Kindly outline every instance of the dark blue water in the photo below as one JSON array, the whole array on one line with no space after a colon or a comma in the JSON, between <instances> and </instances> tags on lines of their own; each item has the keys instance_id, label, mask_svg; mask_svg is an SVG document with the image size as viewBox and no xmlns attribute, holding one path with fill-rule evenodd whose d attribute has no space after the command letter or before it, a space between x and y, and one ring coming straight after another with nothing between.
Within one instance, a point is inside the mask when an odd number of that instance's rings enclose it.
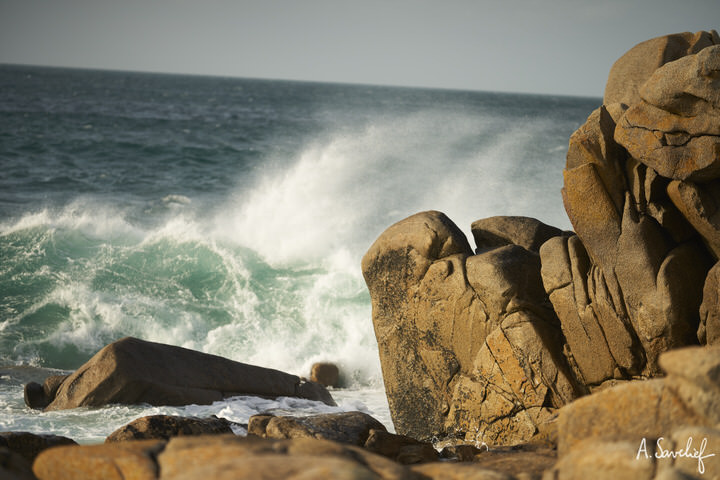
<instances>
[{"instance_id":1,"label":"dark blue water","mask_svg":"<svg viewBox=\"0 0 720 480\"><path fill-rule=\"evenodd\" d=\"M0 366L11 372L0 376L0 413L4 407L28 430L39 417L23 417L17 374L19 366L75 369L106 343L128 335L192 348L303 375L315 360L339 362L349 388L382 389L370 313L370 301L358 266L363 253L387 226L420 210L441 209L467 231L472 220L494 215L530 215L562 228L569 228L559 195L568 137L601 102L594 99L113 72L0 66Z\"/></svg>"}]
</instances>

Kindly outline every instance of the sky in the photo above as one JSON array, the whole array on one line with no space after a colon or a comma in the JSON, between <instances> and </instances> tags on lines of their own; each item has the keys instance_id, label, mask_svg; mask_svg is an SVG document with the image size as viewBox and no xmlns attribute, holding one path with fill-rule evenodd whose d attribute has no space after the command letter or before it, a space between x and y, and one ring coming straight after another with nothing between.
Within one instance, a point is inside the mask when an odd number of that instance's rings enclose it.
<instances>
[{"instance_id":1,"label":"sky","mask_svg":"<svg viewBox=\"0 0 720 480\"><path fill-rule=\"evenodd\" d=\"M634 45L650 38L676 32L720 29L720 0L384 0L259 0L0 0L0 63L39 65L298 80L601 97L611 64Z\"/></svg>"}]
</instances>

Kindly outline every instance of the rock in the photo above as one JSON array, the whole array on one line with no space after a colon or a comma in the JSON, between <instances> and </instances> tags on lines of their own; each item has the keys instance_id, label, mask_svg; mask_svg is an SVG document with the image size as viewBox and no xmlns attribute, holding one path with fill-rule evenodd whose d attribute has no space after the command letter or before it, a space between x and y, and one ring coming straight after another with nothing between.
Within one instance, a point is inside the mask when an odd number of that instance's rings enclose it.
<instances>
[{"instance_id":1,"label":"rock","mask_svg":"<svg viewBox=\"0 0 720 480\"><path fill-rule=\"evenodd\" d=\"M105 443L144 439L168 439L175 436L232 433L231 422L222 418L213 417L207 418L183 417L164 415L153 415L139 418L114 431L106 438Z\"/></svg>"},{"instance_id":2,"label":"rock","mask_svg":"<svg viewBox=\"0 0 720 480\"><path fill-rule=\"evenodd\" d=\"M365 479L421 479L406 468L388 459L355 446L343 445L325 440L302 438L287 440L270 440L253 437L241 437L225 435L208 437L176 437L170 440L165 450L157 457L162 479L169 478L181 480L236 479L314 478Z\"/></svg>"},{"instance_id":3,"label":"rock","mask_svg":"<svg viewBox=\"0 0 720 480\"><path fill-rule=\"evenodd\" d=\"M144 480L155 480L158 476L158 469L155 456L165 447L165 442L156 440L138 440L138 441L107 444L74 446L63 446L45 450L39 454L33 465L33 472L39 480L75 479L80 480L125 480L129 479Z\"/></svg>"},{"instance_id":4,"label":"rock","mask_svg":"<svg viewBox=\"0 0 720 480\"><path fill-rule=\"evenodd\" d=\"M656 460L658 474L656 478L660 479L661 474L671 478L681 478L720 479L720 430L711 428L693 427L677 428L669 437L664 437L654 449L660 458ZM694 456L678 456L673 459L669 452L684 451L691 455L697 452L701 454Z\"/></svg>"},{"instance_id":5,"label":"rock","mask_svg":"<svg viewBox=\"0 0 720 480\"><path fill-rule=\"evenodd\" d=\"M25 402L30 408L39 409L43 409L55 398L57 391L62 383L69 375L54 375L46 378L42 386L36 382L30 382L25 386L24 393L24 398Z\"/></svg>"},{"instance_id":6,"label":"rock","mask_svg":"<svg viewBox=\"0 0 720 480\"><path fill-rule=\"evenodd\" d=\"M438 460L438 453L430 443L419 441L407 436L392 434L384 430L379 430L371 429L364 445L365 449L372 452L389 458L401 464L409 464L424 463Z\"/></svg>"},{"instance_id":7,"label":"rock","mask_svg":"<svg viewBox=\"0 0 720 480\"><path fill-rule=\"evenodd\" d=\"M0 447L0 478L7 480L35 480L35 477L32 471L31 464L23 456L4 447Z\"/></svg>"},{"instance_id":8,"label":"rock","mask_svg":"<svg viewBox=\"0 0 720 480\"><path fill-rule=\"evenodd\" d=\"M371 430L386 431L385 427L378 421L369 415L361 412L344 412L332 414L321 414L301 417L260 415L251 417L248 426L248 432L265 438L284 439L301 438L305 437L323 439L354 445L363 446L367 440Z\"/></svg>"},{"instance_id":9,"label":"rock","mask_svg":"<svg viewBox=\"0 0 720 480\"><path fill-rule=\"evenodd\" d=\"M539 426L549 420L552 414L551 408L561 406L577 397L578 391L572 379L557 365L563 365L558 349L558 339L552 336L557 332L552 326L545 324L530 313L518 312L506 317L501 326L488 336L475 361L474 368L467 377L462 377L455 385L448 418L447 428L455 427L472 434L464 436L466 441L484 442L489 445L516 444L530 439L538 430Z\"/></svg>"},{"instance_id":10,"label":"rock","mask_svg":"<svg viewBox=\"0 0 720 480\"><path fill-rule=\"evenodd\" d=\"M599 480L611 479L616 480L653 480L655 471L655 460L651 453L648 457L642 456L638 457L638 451L640 444L640 438L637 442L631 441L600 441L594 439L582 442L565 455L561 455L560 459L546 474L543 478L562 480L568 479Z\"/></svg>"},{"instance_id":11,"label":"rock","mask_svg":"<svg viewBox=\"0 0 720 480\"><path fill-rule=\"evenodd\" d=\"M373 319L390 411L397 433L428 441L436 432L443 432L445 416L449 407L449 395L446 388L447 382L460 370L458 356L470 359L492 327L466 279L463 262L473 253L463 234L444 214L437 212L424 212L408 218L388 228L373 244L362 259L362 270L371 295ZM428 307L419 307L417 303L423 301Z\"/></svg>"},{"instance_id":12,"label":"rock","mask_svg":"<svg viewBox=\"0 0 720 480\"><path fill-rule=\"evenodd\" d=\"M703 300L700 309L700 322L698 330L698 338L701 344L714 345L720 345L720 263L716 263L709 272L707 276L703 291Z\"/></svg>"},{"instance_id":13,"label":"rock","mask_svg":"<svg viewBox=\"0 0 720 480\"><path fill-rule=\"evenodd\" d=\"M338 366L332 363L322 362L313 364L311 369L310 380L326 387L339 387L339 371Z\"/></svg>"},{"instance_id":14,"label":"rock","mask_svg":"<svg viewBox=\"0 0 720 480\"><path fill-rule=\"evenodd\" d=\"M631 106L619 122L615 132L615 138L633 157L665 178L698 182L706 182L720 177L720 81L718 77L720 70L720 45L715 45L667 64L655 71L641 89L642 101Z\"/></svg>"},{"instance_id":15,"label":"rock","mask_svg":"<svg viewBox=\"0 0 720 480\"><path fill-rule=\"evenodd\" d=\"M639 102L639 89L658 68L667 63L690 54L696 53L708 46L715 44L720 44L720 39L714 30L709 32L700 31L695 34L688 32L658 37L638 44L617 60L611 68L607 82L603 101L605 105L616 103L622 103L629 106Z\"/></svg>"},{"instance_id":16,"label":"rock","mask_svg":"<svg viewBox=\"0 0 720 480\"><path fill-rule=\"evenodd\" d=\"M668 388L663 379L632 382L605 390L579 399L561 409L558 421L558 451L561 457L582 441L589 438L605 441L630 441L638 446L643 437L658 438L683 425L704 425L703 418L693 411L679 398L674 390Z\"/></svg>"},{"instance_id":17,"label":"rock","mask_svg":"<svg viewBox=\"0 0 720 480\"><path fill-rule=\"evenodd\" d=\"M601 107L592 114L584 126L571 137L564 177L563 198L568 215L581 242L572 245L572 259L569 243L566 248L555 238L553 248L547 248L541 258L549 264L544 280L568 341L569 349L586 383L596 385L610 378L628 378L639 374L652 376L659 373L657 358L662 351L694 343L703 281L712 261L706 250L693 236L692 230L668 197L667 191L668 179L663 179L653 170L629 157L611 136L618 113L612 114L609 108ZM601 355L596 358L587 356L593 349Z\"/></svg>"},{"instance_id":18,"label":"rock","mask_svg":"<svg viewBox=\"0 0 720 480\"><path fill-rule=\"evenodd\" d=\"M698 184L687 181L674 180L667 185L667 194L675 206L696 232L701 236L703 241L716 260L720 258L720 181L714 181L703 184Z\"/></svg>"},{"instance_id":19,"label":"rock","mask_svg":"<svg viewBox=\"0 0 720 480\"><path fill-rule=\"evenodd\" d=\"M720 425L720 345L702 347L690 347L667 352L660 357L660 365L667 375L665 383L673 392L703 420L695 425L707 426Z\"/></svg>"},{"instance_id":20,"label":"rock","mask_svg":"<svg viewBox=\"0 0 720 480\"><path fill-rule=\"evenodd\" d=\"M478 253L507 245L517 245L538 254L540 247L544 242L553 237L563 235L562 231L555 227L549 226L533 218L516 216L497 216L474 221L471 226L471 230L476 244Z\"/></svg>"},{"instance_id":21,"label":"rock","mask_svg":"<svg viewBox=\"0 0 720 480\"><path fill-rule=\"evenodd\" d=\"M660 438L679 428L687 426L711 427L720 423L720 346L710 347L691 347L666 352L660 358L660 364L668 376L662 378L644 381L633 381L598 392L567 405L559 411L558 426L558 450L562 456L582 441L590 438L605 441L631 441L637 444L644 438ZM600 417L603 422L595 422Z\"/></svg>"},{"instance_id":22,"label":"rock","mask_svg":"<svg viewBox=\"0 0 720 480\"><path fill-rule=\"evenodd\" d=\"M514 480L514 476L491 470L475 465L465 463L461 464L443 463L430 463L411 467L412 471L420 475L424 478L443 480Z\"/></svg>"},{"instance_id":23,"label":"rock","mask_svg":"<svg viewBox=\"0 0 720 480\"><path fill-rule=\"evenodd\" d=\"M539 255L518 245L508 244L474 255L461 231L440 212L423 212L391 226L375 242L363 259L363 271L372 299L374 324L393 423L398 433L422 440L462 432L468 441L482 440L517 443L530 438L549 410L575 398L580 390L562 353L562 334L541 280ZM508 225L531 224L540 229L538 221L508 221ZM512 379L504 374L505 365L512 365ZM519 238L514 232L505 238Z\"/></svg>"},{"instance_id":24,"label":"rock","mask_svg":"<svg viewBox=\"0 0 720 480\"><path fill-rule=\"evenodd\" d=\"M0 432L0 447L3 447L20 455L24 458L31 464L40 452L52 447L66 445L73 445L77 443L73 440L63 436L44 434L46 435L37 434L26 432Z\"/></svg>"},{"instance_id":25,"label":"rock","mask_svg":"<svg viewBox=\"0 0 720 480\"><path fill-rule=\"evenodd\" d=\"M294 396L322 401L327 404L334 405L332 398L325 388L311 382L301 382L299 377L275 370L244 364L220 357L174 346L144 341L136 338L127 337L105 347L65 380L60 385L54 398L44 410L56 410L88 406L100 406L113 403L128 404L147 403L153 405L209 404L227 397L239 395L254 395L267 397Z\"/></svg>"}]
</instances>

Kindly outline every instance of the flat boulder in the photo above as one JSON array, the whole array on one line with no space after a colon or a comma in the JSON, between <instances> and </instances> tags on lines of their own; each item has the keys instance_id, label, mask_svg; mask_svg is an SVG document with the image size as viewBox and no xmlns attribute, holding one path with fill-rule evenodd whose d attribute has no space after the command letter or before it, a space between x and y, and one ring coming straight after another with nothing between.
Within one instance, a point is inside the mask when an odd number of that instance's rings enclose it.
<instances>
[{"instance_id":1,"label":"flat boulder","mask_svg":"<svg viewBox=\"0 0 720 480\"><path fill-rule=\"evenodd\" d=\"M111 404L185 405L190 404L209 404L231 396L250 395L273 398L282 396L306 398L334 405L332 398L325 388L312 382L302 382L299 377L276 370L245 364L217 356L174 346L150 342L131 337L127 337L106 346L59 385L54 398L49 399L45 411L67 409L85 406L93 407Z\"/></svg>"},{"instance_id":2,"label":"flat boulder","mask_svg":"<svg viewBox=\"0 0 720 480\"><path fill-rule=\"evenodd\" d=\"M105 443L119 442L131 440L150 439L168 439L176 436L233 433L231 422L225 419L216 417L203 418L170 416L171 415L153 415L139 418L116 430L106 438Z\"/></svg>"},{"instance_id":3,"label":"flat boulder","mask_svg":"<svg viewBox=\"0 0 720 480\"><path fill-rule=\"evenodd\" d=\"M306 437L329 440L341 443L363 446L366 442L371 431L386 431L385 427L380 422L369 415L362 412L345 412L341 413L321 414L306 416L286 416L258 415L250 418L248 426L248 433L265 438L283 439L300 438Z\"/></svg>"}]
</instances>

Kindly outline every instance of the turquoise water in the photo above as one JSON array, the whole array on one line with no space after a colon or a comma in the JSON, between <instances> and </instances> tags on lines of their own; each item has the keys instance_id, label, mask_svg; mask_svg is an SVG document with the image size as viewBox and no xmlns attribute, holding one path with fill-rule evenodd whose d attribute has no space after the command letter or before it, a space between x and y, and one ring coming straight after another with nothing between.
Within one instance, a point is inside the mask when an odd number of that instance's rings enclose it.
<instances>
[{"instance_id":1,"label":"turquoise water","mask_svg":"<svg viewBox=\"0 0 720 480\"><path fill-rule=\"evenodd\" d=\"M370 300L359 268L361 256L387 226L420 210L441 209L468 233L471 221L493 215L530 215L562 228L570 228L561 203L562 169L569 136L601 101L595 99L202 77L0 66L0 429L44 431L51 425L78 440L92 441L110 433L101 420L103 410L118 412L122 421L147 410L115 407L83 414L30 412L22 405L22 384L30 375L44 376L48 369L74 370L105 344L127 335L200 350L305 376L314 361L334 361L340 365L345 389L334 393L355 409L359 402L389 424L371 319ZM213 408L240 411L254 402L242 399Z\"/></svg>"}]
</instances>

